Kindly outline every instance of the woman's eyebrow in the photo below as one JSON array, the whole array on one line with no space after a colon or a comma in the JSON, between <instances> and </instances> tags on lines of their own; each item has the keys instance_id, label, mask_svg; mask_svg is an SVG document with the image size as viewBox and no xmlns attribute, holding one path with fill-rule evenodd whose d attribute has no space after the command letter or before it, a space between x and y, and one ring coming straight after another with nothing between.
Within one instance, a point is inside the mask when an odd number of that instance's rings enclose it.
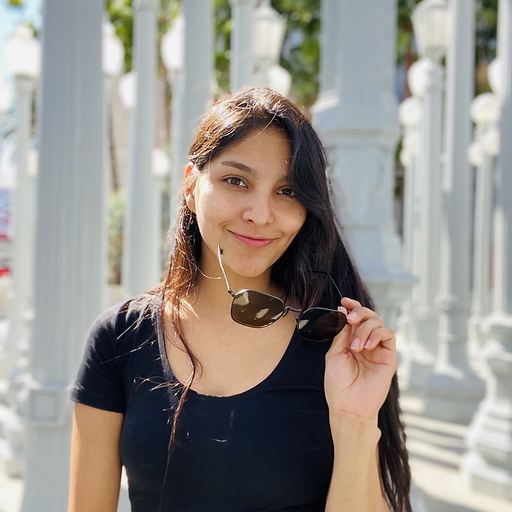
<instances>
[{"instance_id":1,"label":"woman's eyebrow","mask_svg":"<svg viewBox=\"0 0 512 512\"><path fill-rule=\"evenodd\" d=\"M222 165L233 167L238 169L239 170L247 173L256 178L258 174L256 170L240 162L232 160L226 160L219 163Z\"/></svg>"},{"instance_id":2,"label":"woman's eyebrow","mask_svg":"<svg viewBox=\"0 0 512 512\"><path fill-rule=\"evenodd\" d=\"M247 173L256 178L258 177L258 172L254 169L240 162L232 160L227 160L219 163L222 165L233 167ZM275 181L278 183L284 182L287 183L288 181L288 175L282 175Z\"/></svg>"}]
</instances>

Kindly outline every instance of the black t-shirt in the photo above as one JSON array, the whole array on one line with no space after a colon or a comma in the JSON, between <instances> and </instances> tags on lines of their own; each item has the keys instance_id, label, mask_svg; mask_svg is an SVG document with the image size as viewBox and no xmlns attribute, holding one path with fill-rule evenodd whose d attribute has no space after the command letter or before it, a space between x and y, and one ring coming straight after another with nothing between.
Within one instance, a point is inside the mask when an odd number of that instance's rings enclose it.
<instances>
[{"instance_id":1,"label":"black t-shirt","mask_svg":"<svg viewBox=\"0 0 512 512\"><path fill-rule=\"evenodd\" d=\"M179 424L176 443L169 458L170 424L180 391L167 359L161 323L161 300L143 296L105 311L93 324L77 379L71 390L71 399L90 406L124 414L120 446L122 462L126 468L132 512L257 512L292 511L323 512L333 465L333 448L323 384L326 352L330 343L306 344L295 334L279 364L265 380L246 392L226 397L207 396L190 391Z\"/></svg>"}]
</instances>

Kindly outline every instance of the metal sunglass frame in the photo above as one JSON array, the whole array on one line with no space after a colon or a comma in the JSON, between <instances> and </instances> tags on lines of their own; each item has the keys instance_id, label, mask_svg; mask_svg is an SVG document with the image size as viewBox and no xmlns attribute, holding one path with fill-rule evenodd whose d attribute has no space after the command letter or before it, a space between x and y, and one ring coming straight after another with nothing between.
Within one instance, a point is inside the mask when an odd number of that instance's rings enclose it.
<instances>
[{"instance_id":1,"label":"metal sunglass frame","mask_svg":"<svg viewBox=\"0 0 512 512\"><path fill-rule=\"evenodd\" d=\"M316 307L309 308L303 311L289 306L285 306L284 301L280 298L267 293L249 289L243 289L236 293L234 293L230 286L221 260L222 250L219 245L217 249L219 263L227 288L228 293L233 297L233 300L231 310L231 316L234 321L242 325L253 328L263 328L271 325L281 318L285 317L289 311L297 313L296 321L299 334L306 339L301 332L300 322L302 317L307 313L313 311L320 311L328 313L335 313L343 315L346 319L346 315L342 311L326 308ZM270 299L277 300L282 303L283 309L280 315L276 318L272 318L272 321L264 325L259 326L242 323L233 316L233 304L238 297L245 292L254 292L262 296L266 296ZM312 272L324 274L328 277L336 289L340 296L340 300L344 297L332 278L328 273L321 271L312 271ZM327 341L329 338L318 340L309 339L309 341ZM339 332L342 330L344 326L338 331Z\"/></svg>"}]
</instances>

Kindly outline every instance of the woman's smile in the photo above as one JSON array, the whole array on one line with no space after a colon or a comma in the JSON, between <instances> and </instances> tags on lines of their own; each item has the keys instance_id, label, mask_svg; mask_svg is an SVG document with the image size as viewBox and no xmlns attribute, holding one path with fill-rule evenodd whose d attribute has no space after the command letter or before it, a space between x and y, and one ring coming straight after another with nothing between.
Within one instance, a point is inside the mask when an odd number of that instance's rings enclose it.
<instances>
[{"instance_id":1,"label":"woman's smile","mask_svg":"<svg viewBox=\"0 0 512 512\"><path fill-rule=\"evenodd\" d=\"M262 248L268 246L276 239L272 238L255 237L244 235L231 231L234 237L242 243L249 247L256 248Z\"/></svg>"}]
</instances>

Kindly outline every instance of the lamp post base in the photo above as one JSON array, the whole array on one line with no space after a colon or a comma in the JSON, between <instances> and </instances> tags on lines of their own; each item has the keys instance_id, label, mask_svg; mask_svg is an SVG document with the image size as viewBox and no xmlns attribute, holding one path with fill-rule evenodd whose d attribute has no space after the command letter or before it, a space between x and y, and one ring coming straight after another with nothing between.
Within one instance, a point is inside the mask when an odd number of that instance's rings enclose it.
<instances>
[{"instance_id":1,"label":"lamp post base","mask_svg":"<svg viewBox=\"0 0 512 512\"><path fill-rule=\"evenodd\" d=\"M495 466L490 464L479 454L475 452L468 452L463 458L461 466L462 472L467 483L471 488L477 491L493 495L508 500L512 501L512 470Z\"/></svg>"},{"instance_id":2,"label":"lamp post base","mask_svg":"<svg viewBox=\"0 0 512 512\"><path fill-rule=\"evenodd\" d=\"M485 383L468 368L467 372L454 368L449 368L449 373L435 368L428 376L425 382L425 415L435 419L469 425L485 393Z\"/></svg>"}]
</instances>

